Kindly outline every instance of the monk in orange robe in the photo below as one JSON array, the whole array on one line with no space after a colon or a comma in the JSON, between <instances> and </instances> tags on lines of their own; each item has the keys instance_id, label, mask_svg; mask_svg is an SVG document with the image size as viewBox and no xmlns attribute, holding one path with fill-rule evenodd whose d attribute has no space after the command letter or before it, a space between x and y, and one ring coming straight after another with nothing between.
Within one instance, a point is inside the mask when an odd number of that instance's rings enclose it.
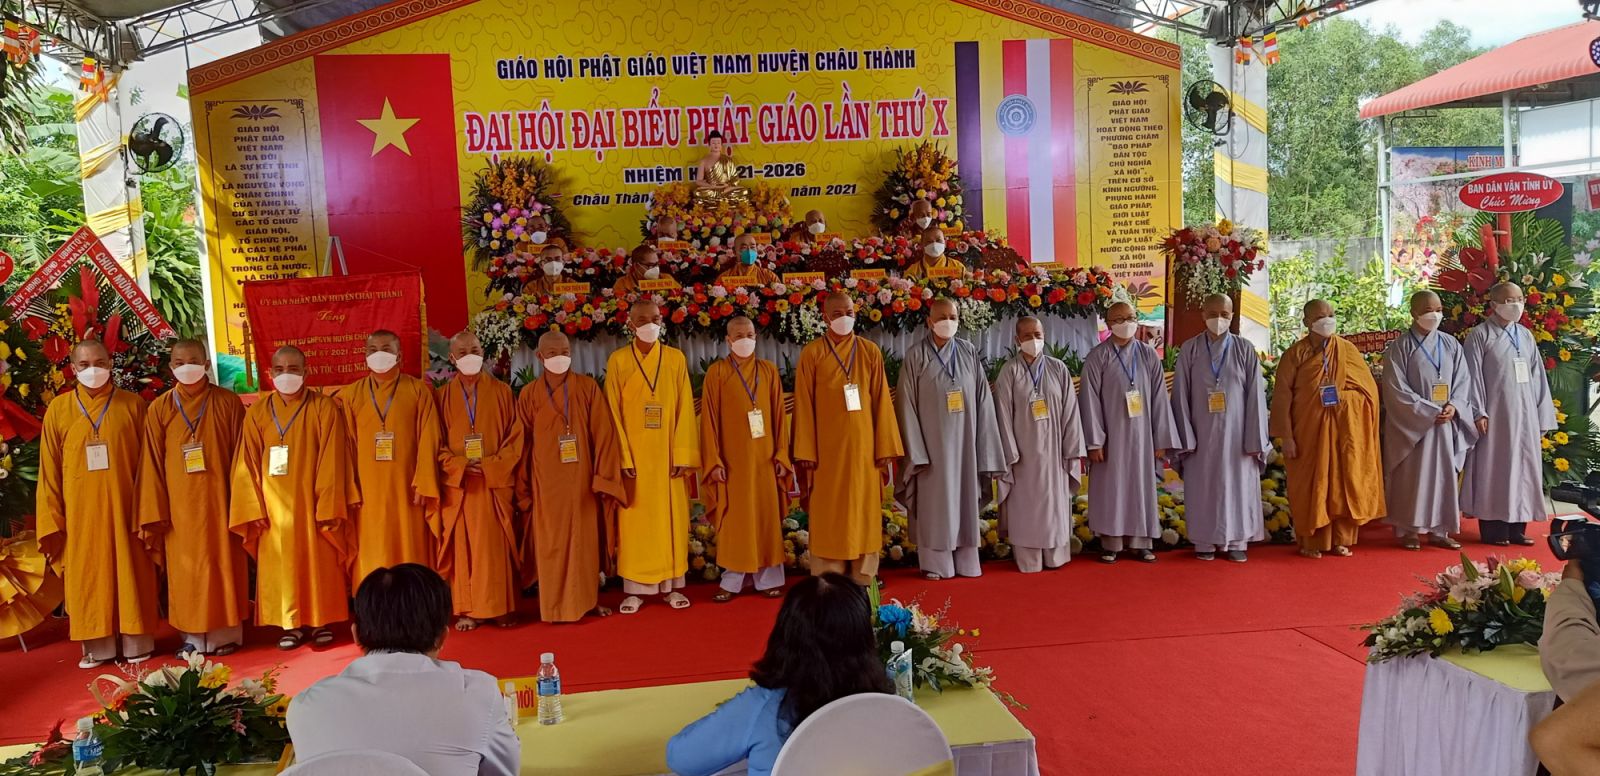
<instances>
[{"instance_id":1,"label":"monk in orange robe","mask_svg":"<svg viewBox=\"0 0 1600 776\"><path fill-rule=\"evenodd\" d=\"M246 551L257 560L257 623L285 629L277 645L286 651L302 645L308 636L319 648L333 643L334 633L328 626L348 619L348 565L352 559L353 530L348 520L350 502L348 466L349 442L343 415L335 400L304 388L306 365L304 353L287 345L273 353L270 372L273 390L248 408L235 462L230 521L232 531L243 538Z\"/></svg>"},{"instance_id":2,"label":"monk in orange robe","mask_svg":"<svg viewBox=\"0 0 1600 776\"><path fill-rule=\"evenodd\" d=\"M458 630L471 630L487 619L503 626L513 624L518 586L517 566L521 559L514 510L516 479L522 456L525 430L516 413L512 388L483 371L483 351L477 336L465 330L450 340L450 358L456 369L456 376L436 390L446 435L439 454L444 486L439 505L442 535L438 564L443 576L450 580Z\"/></svg>"},{"instance_id":3,"label":"monk in orange robe","mask_svg":"<svg viewBox=\"0 0 1600 776\"><path fill-rule=\"evenodd\" d=\"M541 247L538 256L540 276L524 285L524 294L537 297L555 294L555 286L568 281L563 274L566 265L565 244L557 241L545 244Z\"/></svg>"},{"instance_id":4,"label":"monk in orange robe","mask_svg":"<svg viewBox=\"0 0 1600 776\"><path fill-rule=\"evenodd\" d=\"M966 265L954 258L945 255L946 245L945 236L938 226L930 226L922 230L918 244L917 257L901 271L903 277L913 279L928 278L930 270L959 270L964 277L971 274Z\"/></svg>"},{"instance_id":5,"label":"monk in orange robe","mask_svg":"<svg viewBox=\"0 0 1600 776\"><path fill-rule=\"evenodd\" d=\"M1277 371L1270 409L1270 434L1281 440L1287 468L1290 509L1302 556L1318 559L1327 550L1341 556L1351 556L1360 525L1386 515L1378 432L1380 392L1362 355L1354 345L1337 336L1333 306L1324 300L1313 300L1304 306L1304 322L1311 332L1284 352Z\"/></svg>"},{"instance_id":6,"label":"monk in orange robe","mask_svg":"<svg viewBox=\"0 0 1600 776\"><path fill-rule=\"evenodd\" d=\"M824 300L823 311L828 332L802 349L796 377L793 429L793 458L801 474L810 520L810 571L815 575L831 572L850 573L858 583L867 584L876 574L883 543L881 508L890 464L904 453L880 348L854 333L855 303L847 293L835 291Z\"/></svg>"},{"instance_id":7,"label":"monk in orange robe","mask_svg":"<svg viewBox=\"0 0 1600 776\"><path fill-rule=\"evenodd\" d=\"M441 430L433 391L423 380L401 373L403 353L399 336L381 329L366 340L368 375L339 391L338 396L351 437L352 469L359 492L359 504L352 509L356 554L350 582L353 590L374 570L410 562L433 567L440 528L428 520L439 497L438 453Z\"/></svg>"},{"instance_id":8,"label":"monk in orange robe","mask_svg":"<svg viewBox=\"0 0 1600 776\"><path fill-rule=\"evenodd\" d=\"M779 282L779 277L776 273L760 264L760 250L753 235L747 233L735 238L733 245L734 252L729 262L725 263L717 279L717 283L727 286L741 285L750 286L767 286Z\"/></svg>"},{"instance_id":9,"label":"monk in orange robe","mask_svg":"<svg viewBox=\"0 0 1600 776\"><path fill-rule=\"evenodd\" d=\"M550 622L574 622L591 612L608 617L612 611L597 604L603 571L614 563L616 549L615 509L606 509L602 499L618 504L625 498L617 436L607 402L597 382L589 376L571 373L571 345L563 333L551 331L540 337L537 354L544 369L540 378L523 389L517 401L518 414L526 429L527 456L518 481L518 504L525 517L522 553L535 561L523 563L522 586L538 579L541 619Z\"/></svg>"},{"instance_id":10,"label":"monk in orange robe","mask_svg":"<svg viewBox=\"0 0 1600 776\"><path fill-rule=\"evenodd\" d=\"M631 251L629 269L613 286L614 296L625 298L636 293L640 282L648 280L663 279L672 280L671 276L663 272L660 266L660 257L654 245L642 244Z\"/></svg>"},{"instance_id":11,"label":"monk in orange robe","mask_svg":"<svg viewBox=\"0 0 1600 776\"><path fill-rule=\"evenodd\" d=\"M153 651L157 616L156 570L152 557L160 551L157 537L140 529L137 517L137 477L141 459L146 405L142 398L114 386L110 353L102 343L90 339L73 346L70 362L78 384L51 401L43 421L36 498L38 544L65 582L65 607L70 618L69 639L83 643L80 668L93 669L120 655L133 664L147 660Z\"/></svg>"},{"instance_id":12,"label":"monk in orange robe","mask_svg":"<svg viewBox=\"0 0 1600 776\"><path fill-rule=\"evenodd\" d=\"M143 530L164 534L164 563L168 584L168 619L183 635L181 654L193 651L216 656L231 654L243 643L243 619L248 611L247 561L242 540L228 529L234 459L245 416L244 406L236 393L211 383L207 376L211 365L204 343L186 338L171 346L170 366L179 384L154 402L146 413L145 445L140 478L139 518Z\"/></svg>"},{"instance_id":13,"label":"monk in orange robe","mask_svg":"<svg viewBox=\"0 0 1600 776\"><path fill-rule=\"evenodd\" d=\"M740 315L728 321L726 337L730 350L728 358L715 361L706 371L701 400L701 456L705 488L701 494L717 538L717 564L722 568L721 591L712 600L724 603L743 590L746 580L769 598L781 597L784 580L783 520L788 511L788 492L792 474L780 372L771 361L755 358L756 332L751 319Z\"/></svg>"}]
</instances>

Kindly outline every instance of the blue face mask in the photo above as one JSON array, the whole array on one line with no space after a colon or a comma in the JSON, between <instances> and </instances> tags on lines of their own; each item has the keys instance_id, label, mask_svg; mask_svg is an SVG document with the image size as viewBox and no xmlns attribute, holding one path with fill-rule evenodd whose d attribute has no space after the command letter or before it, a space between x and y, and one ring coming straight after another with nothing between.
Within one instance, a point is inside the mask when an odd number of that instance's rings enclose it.
<instances>
[{"instance_id":1,"label":"blue face mask","mask_svg":"<svg viewBox=\"0 0 1600 776\"><path fill-rule=\"evenodd\" d=\"M756 263L757 253L755 249L746 248L739 251L739 255L740 261L745 265L752 265Z\"/></svg>"}]
</instances>

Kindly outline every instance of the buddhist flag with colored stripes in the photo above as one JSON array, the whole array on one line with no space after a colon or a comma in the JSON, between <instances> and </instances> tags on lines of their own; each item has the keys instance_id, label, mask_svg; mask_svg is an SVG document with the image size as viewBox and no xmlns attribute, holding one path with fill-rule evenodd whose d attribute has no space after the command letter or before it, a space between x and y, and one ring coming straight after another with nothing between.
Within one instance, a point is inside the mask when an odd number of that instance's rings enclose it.
<instances>
[{"instance_id":1,"label":"buddhist flag with colored stripes","mask_svg":"<svg viewBox=\"0 0 1600 776\"><path fill-rule=\"evenodd\" d=\"M1073 41L1063 39L956 42L957 162L966 192L964 196L969 228L1001 233L1020 254L1034 262L1077 262Z\"/></svg>"}]
</instances>

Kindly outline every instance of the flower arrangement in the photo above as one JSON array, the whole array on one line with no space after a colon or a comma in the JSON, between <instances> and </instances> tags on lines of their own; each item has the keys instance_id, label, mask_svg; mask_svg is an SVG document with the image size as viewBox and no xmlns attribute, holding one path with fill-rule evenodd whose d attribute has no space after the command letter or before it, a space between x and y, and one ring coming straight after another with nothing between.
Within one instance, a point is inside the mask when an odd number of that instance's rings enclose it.
<instances>
[{"instance_id":1,"label":"flower arrangement","mask_svg":"<svg viewBox=\"0 0 1600 776\"><path fill-rule=\"evenodd\" d=\"M887 234L904 234L910 227L909 205L916 199L927 200L933 209L933 224L942 228L960 231L965 229L962 182L956 171L956 162L931 140L925 140L914 147L896 151L896 162L876 195L877 200L873 213L873 222L880 232Z\"/></svg>"},{"instance_id":2,"label":"flower arrangement","mask_svg":"<svg viewBox=\"0 0 1600 776\"><path fill-rule=\"evenodd\" d=\"M1252 273L1265 265L1261 255L1267 252L1263 236L1256 230L1236 225L1225 219L1217 223L1184 227L1175 231L1163 241L1162 248L1171 260L1175 283L1184 290L1189 307L1199 307L1206 296L1214 294L1231 294L1238 291L1249 279Z\"/></svg>"},{"instance_id":3,"label":"flower arrangement","mask_svg":"<svg viewBox=\"0 0 1600 776\"><path fill-rule=\"evenodd\" d=\"M1451 566L1427 582L1422 590L1403 598L1400 610L1390 617L1362 627L1369 633L1362 643L1370 648L1369 663L1424 654L1435 656L1448 649L1487 651L1506 644L1537 644L1543 629L1544 610L1550 592L1560 580L1560 574L1542 572L1538 562L1525 558L1506 560L1494 555L1482 562L1474 562L1463 552L1460 565Z\"/></svg>"},{"instance_id":4,"label":"flower arrangement","mask_svg":"<svg viewBox=\"0 0 1600 776\"><path fill-rule=\"evenodd\" d=\"M750 194L747 201L720 200L713 203L696 202L693 197L693 184L684 182L664 184L654 192L646 220L641 225L642 234L648 238L656 233L656 225L664 221L675 221L678 225L678 236L696 249L713 248L729 243L741 234L767 232L776 240L793 221L788 200L782 188L762 181L747 181L742 184Z\"/></svg>"},{"instance_id":5,"label":"flower arrangement","mask_svg":"<svg viewBox=\"0 0 1600 776\"><path fill-rule=\"evenodd\" d=\"M913 686L940 692L947 687L965 687L989 690L1008 703L1019 706L1010 695L994 690L994 669L977 664L972 653L958 639L969 635L968 631L950 622L949 604L931 613L925 610L918 598L904 605L897 598L883 603L876 582L869 589L873 628L876 635L881 660L886 666L892 654L892 642L901 641L913 656ZM969 633L974 640L980 636L979 630L974 629Z\"/></svg>"},{"instance_id":6,"label":"flower arrangement","mask_svg":"<svg viewBox=\"0 0 1600 776\"><path fill-rule=\"evenodd\" d=\"M463 216L463 238L466 249L474 255L476 267L493 271L495 260L507 257L519 242L525 240L532 231L528 223L535 217L542 217L548 225L546 232L552 237L570 237L571 225L559 206L560 195L553 191L555 175L553 168L532 157L505 157L491 162L475 175L471 197Z\"/></svg>"},{"instance_id":7,"label":"flower arrangement","mask_svg":"<svg viewBox=\"0 0 1600 776\"><path fill-rule=\"evenodd\" d=\"M105 748L105 770L109 773L128 766L169 772L213 774L217 765L278 760L289 740L284 720L289 700L276 693L278 668L232 685L232 670L224 664L210 661L195 653L182 666L168 666L126 678L102 674L90 688L103 708L96 716L96 731ZM70 742L62 747L58 724L49 741L18 764L46 768L70 755Z\"/></svg>"}]
</instances>

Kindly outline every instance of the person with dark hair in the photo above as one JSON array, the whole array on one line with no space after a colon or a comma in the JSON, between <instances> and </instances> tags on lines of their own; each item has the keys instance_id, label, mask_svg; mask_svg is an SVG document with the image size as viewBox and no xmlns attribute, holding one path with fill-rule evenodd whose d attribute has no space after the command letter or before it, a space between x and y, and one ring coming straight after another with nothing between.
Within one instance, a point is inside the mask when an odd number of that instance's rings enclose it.
<instances>
[{"instance_id":1,"label":"person with dark hair","mask_svg":"<svg viewBox=\"0 0 1600 776\"><path fill-rule=\"evenodd\" d=\"M871 623L872 614L865 589L839 572L803 579L791 589L780 610L764 654L749 674L755 684L677 734L667 744L668 767L679 776L710 776L740 761L747 761L749 776L768 776L787 737L814 712L837 699L860 693L893 693L884 665L880 660Z\"/></svg>"},{"instance_id":2,"label":"person with dark hair","mask_svg":"<svg viewBox=\"0 0 1600 776\"><path fill-rule=\"evenodd\" d=\"M360 583L354 602L352 633L365 654L336 675L315 683L294 698L286 719L298 761L338 752L378 750L402 755L432 776L476 774L511 775L520 772L521 747L494 677L438 658L453 615L452 590L442 577L425 566L409 563L375 570Z\"/></svg>"}]
</instances>

